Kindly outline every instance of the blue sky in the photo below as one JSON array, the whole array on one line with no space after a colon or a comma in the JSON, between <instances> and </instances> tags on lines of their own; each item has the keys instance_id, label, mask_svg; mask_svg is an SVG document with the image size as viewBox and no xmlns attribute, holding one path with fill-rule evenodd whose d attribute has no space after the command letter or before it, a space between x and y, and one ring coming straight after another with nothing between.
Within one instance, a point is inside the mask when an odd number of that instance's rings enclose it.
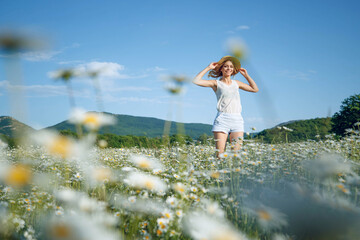
<instances>
[{"instance_id":1,"label":"blue sky","mask_svg":"<svg viewBox=\"0 0 360 240\"><path fill-rule=\"evenodd\" d=\"M226 44L231 39L242 39L248 48L248 57L241 63L258 85L260 90L257 94L240 91L246 132L253 126L259 130L272 127L279 123L294 120L330 116L339 110L342 100L360 91L360 46L360 4L356 1L228 1L91 1L15 1L3 0L0 10L0 31L11 29L40 37L49 44L47 48L22 55L21 63L27 113L24 122L37 129L56 124L68 118L70 111L68 96L63 82L54 80L48 75L55 70L75 67L106 66L107 70L100 79L105 111L113 113L152 117L187 122L212 124L216 111L216 97L211 89L188 84L182 96L173 97L165 89L164 75L185 75L192 78L209 64L228 54ZM98 110L96 102L94 87L89 79L80 78L73 81L76 105L87 110ZM9 89L10 82L5 73L6 56L2 54L0 60L0 115L11 115ZM246 82L240 74L234 78Z\"/></svg>"}]
</instances>

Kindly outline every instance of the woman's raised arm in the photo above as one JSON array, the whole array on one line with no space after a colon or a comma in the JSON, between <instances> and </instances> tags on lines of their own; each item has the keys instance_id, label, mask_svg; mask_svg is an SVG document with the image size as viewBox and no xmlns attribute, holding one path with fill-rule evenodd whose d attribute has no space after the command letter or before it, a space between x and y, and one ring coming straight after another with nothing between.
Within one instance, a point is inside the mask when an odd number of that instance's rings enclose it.
<instances>
[{"instance_id":1,"label":"woman's raised arm","mask_svg":"<svg viewBox=\"0 0 360 240\"><path fill-rule=\"evenodd\" d=\"M243 83L239 81L237 81L239 88L246 91L251 92L255 92L255 94L259 90L256 83L255 82L249 75L246 70L247 69L241 68L240 68L239 72L241 73L248 82L248 84Z\"/></svg>"},{"instance_id":2,"label":"woman's raised arm","mask_svg":"<svg viewBox=\"0 0 360 240\"><path fill-rule=\"evenodd\" d=\"M210 70L214 69L216 67L217 63L218 62L211 62L206 68L196 75L197 76L193 79L193 83L199 86L204 87L215 87L216 85L216 80L206 80L202 79L206 73Z\"/></svg>"}]
</instances>

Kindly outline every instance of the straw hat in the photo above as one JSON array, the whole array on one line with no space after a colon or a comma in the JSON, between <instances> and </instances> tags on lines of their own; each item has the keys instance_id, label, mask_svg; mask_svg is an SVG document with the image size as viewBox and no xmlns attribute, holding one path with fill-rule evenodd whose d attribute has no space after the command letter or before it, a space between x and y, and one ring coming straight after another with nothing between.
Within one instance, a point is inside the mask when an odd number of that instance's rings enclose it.
<instances>
[{"instance_id":1,"label":"straw hat","mask_svg":"<svg viewBox=\"0 0 360 240\"><path fill-rule=\"evenodd\" d=\"M217 62L220 64L227 61L231 61L233 63L234 67L237 71L239 71L241 67L241 64L238 58L228 55L229 56L225 56L220 59L221 60Z\"/></svg>"}]
</instances>

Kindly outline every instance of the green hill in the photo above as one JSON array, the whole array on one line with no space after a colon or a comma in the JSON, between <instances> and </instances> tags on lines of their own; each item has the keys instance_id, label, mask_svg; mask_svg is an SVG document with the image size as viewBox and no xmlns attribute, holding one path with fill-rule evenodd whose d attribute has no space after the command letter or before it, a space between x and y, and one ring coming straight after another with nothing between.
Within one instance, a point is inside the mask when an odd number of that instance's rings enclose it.
<instances>
[{"instance_id":1,"label":"green hill","mask_svg":"<svg viewBox=\"0 0 360 240\"><path fill-rule=\"evenodd\" d=\"M326 135L330 133L331 127L331 118L330 117L326 118L319 118L304 120L291 121L284 123L278 125L273 128L264 130L258 133L255 137L263 140L264 142L269 143L291 142L295 142L304 141L312 139L324 139ZM286 128L289 129L291 130L286 130Z\"/></svg>"},{"instance_id":2,"label":"green hill","mask_svg":"<svg viewBox=\"0 0 360 240\"><path fill-rule=\"evenodd\" d=\"M165 120L155 118L147 117L141 117L125 115L117 114L105 113L113 116L116 120L116 124L110 126L106 126L101 129L99 133L102 134L106 133L110 133L118 135L123 135L146 136L151 138L155 137L159 137L163 135ZM185 130L185 134L193 138L197 138L204 133L208 135L212 135L211 130L212 126L208 124L194 123L185 123L184 126ZM53 126L48 127L47 129L54 129L59 131L68 129L76 133L76 128L74 124L72 124L67 121L63 121ZM177 123L171 122L170 135L177 134Z\"/></svg>"},{"instance_id":3,"label":"green hill","mask_svg":"<svg viewBox=\"0 0 360 240\"><path fill-rule=\"evenodd\" d=\"M315 119L291 121L280 124L270 129L266 129L258 133L254 133L253 138L261 139L264 142L269 143L292 142L305 141L311 139L324 139L325 135L329 134L331 127L331 118L315 118ZM105 113L113 116L116 120L116 124L102 128L99 133L102 134L108 133L118 135L145 136L149 138L161 137L163 135L164 127L166 121L160 119L148 117L141 117L117 114ZM2 134L8 137L13 138L13 129L20 129L20 132L29 131L37 131L30 127L10 117L4 116L0 118L0 135ZM192 123L185 123L184 126L186 135L188 135L192 138L196 139L204 134L212 136L211 130L212 126L208 124ZM67 121L63 121L53 126L46 128L59 131L64 130L68 130L76 132L75 126ZM169 135L173 135L177 133L177 123L172 122ZM292 131L286 130L283 127L293 130Z\"/></svg>"},{"instance_id":4,"label":"green hill","mask_svg":"<svg viewBox=\"0 0 360 240\"><path fill-rule=\"evenodd\" d=\"M0 134L2 134L9 137L14 137L14 134L15 130L20 132L21 133L35 131L34 129L27 125L22 123L11 117L7 116L0 116Z\"/></svg>"}]
</instances>

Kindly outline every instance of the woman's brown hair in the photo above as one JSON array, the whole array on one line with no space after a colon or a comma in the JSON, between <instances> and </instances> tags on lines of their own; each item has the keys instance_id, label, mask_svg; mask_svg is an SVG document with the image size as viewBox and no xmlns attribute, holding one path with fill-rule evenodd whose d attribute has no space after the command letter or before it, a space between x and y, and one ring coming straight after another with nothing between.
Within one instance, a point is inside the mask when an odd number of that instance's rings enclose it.
<instances>
[{"instance_id":1,"label":"woman's brown hair","mask_svg":"<svg viewBox=\"0 0 360 240\"><path fill-rule=\"evenodd\" d=\"M216 67L209 72L208 77L217 78L221 77L222 75L222 74L221 70L223 66L227 61L231 61L234 67L234 70L231 76L232 76L236 75L239 71L241 67L240 61L236 58L231 56L224 56L216 63L218 63Z\"/></svg>"}]
</instances>

